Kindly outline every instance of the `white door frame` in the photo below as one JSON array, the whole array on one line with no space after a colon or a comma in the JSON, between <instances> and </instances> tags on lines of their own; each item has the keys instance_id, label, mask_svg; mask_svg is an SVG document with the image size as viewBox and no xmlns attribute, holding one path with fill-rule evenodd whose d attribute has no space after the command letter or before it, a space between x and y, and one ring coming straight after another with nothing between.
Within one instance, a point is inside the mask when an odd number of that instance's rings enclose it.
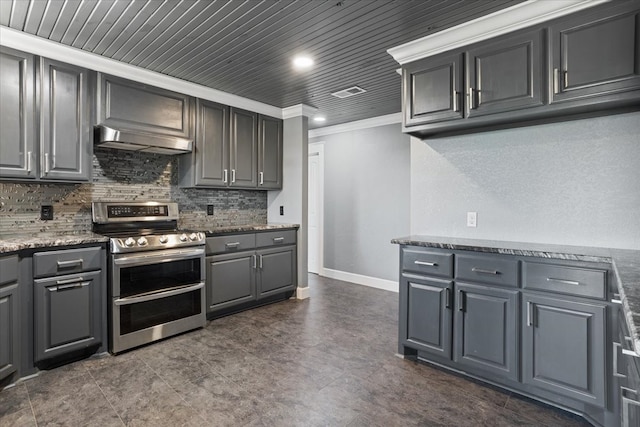
<instances>
[{"instance_id":1,"label":"white door frame","mask_svg":"<svg viewBox=\"0 0 640 427\"><path fill-rule=\"evenodd\" d=\"M324 141L320 142L310 143L308 149L308 155L313 156L317 155L319 159L319 163L318 178L319 182L318 191L318 249L318 275L325 276L324 265Z\"/></svg>"}]
</instances>

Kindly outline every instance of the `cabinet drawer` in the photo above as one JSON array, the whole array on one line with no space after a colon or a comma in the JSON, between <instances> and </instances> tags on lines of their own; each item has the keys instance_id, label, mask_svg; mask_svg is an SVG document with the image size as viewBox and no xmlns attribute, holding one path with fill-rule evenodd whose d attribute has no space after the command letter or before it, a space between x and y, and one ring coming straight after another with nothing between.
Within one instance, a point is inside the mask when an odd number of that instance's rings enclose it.
<instances>
[{"instance_id":1,"label":"cabinet drawer","mask_svg":"<svg viewBox=\"0 0 640 427\"><path fill-rule=\"evenodd\" d=\"M210 237L206 238L206 254L227 253L236 252L253 249L255 248L256 238L254 233L249 234L233 235Z\"/></svg>"},{"instance_id":2,"label":"cabinet drawer","mask_svg":"<svg viewBox=\"0 0 640 427\"><path fill-rule=\"evenodd\" d=\"M498 258L494 256L480 255L457 255L456 262L455 276L457 280L463 280L486 283L511 287L518 287L518 260Z\"/></svg>"},{"instance_id":3,"label":"cabinet drawer","mask_svg":"<svg viewBox=\"0 0 640 427\"><path fill-rule=\"evenodd\" d=\"M9 257L0 258L0 285L3 285L16 282L18 277L18 255L8 256Z\"/></svg>"},{"instance_id":4,"label":"cabinet drawer","mask_svg":"<svg viewBox=\"0 0 640 427\"><path fill-rule=\"evenodd\" d=\"M402 270L404 271L430 275L431 276L452 277L453 269L453 254L449 253L441 253L412 248L402 248Z\"/></svg>"},{"instance_id":5,"label":"cabinet drawer","mask_svg":"<svg viewBox=\"0 0 640 427\"><path fill-rule=\"evenodd\" d=\"M604 299L606 295L606 282L607 270L590 269L581 267L547 264L531 262L524 262L523 265L524 288L547 291L592 298Z\"/></svg>"},{"instance_id":6,"label":"cabinet drawer","mask_svg":"<svg viewBox=\"0 0 640 427\"><path fill-rule=\"evenodd\" d=\"M101 247L93 247L89 248L72 249L57 251L41 252L33 254L33 259L34 277L38 277L49 276L101 269Z\"/></svg>"},{"instance_id":7,"label":"cabinet drawer","mask_svg":"<svg viewBox=\"0 0 640 427\"><path fill-rule=\"evenodd\" d=\"M277 245L288 245L296 243L296 230L283 230L281 231L262 232L256 234L256 246L261 247Z\"/></svg>"}]
</instances>

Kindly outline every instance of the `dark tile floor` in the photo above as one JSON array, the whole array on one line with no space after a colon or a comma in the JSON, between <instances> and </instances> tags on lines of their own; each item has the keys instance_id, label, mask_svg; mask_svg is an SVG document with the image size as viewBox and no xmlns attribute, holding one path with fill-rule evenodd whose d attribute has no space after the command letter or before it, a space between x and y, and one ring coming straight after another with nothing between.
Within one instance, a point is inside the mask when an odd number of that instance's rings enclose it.
<instances>
[{"instance_id":1,"label":"dark tile floor","mask_svg":"<svg viewBox=\"0 0 640 427\"><path fill-rule=\"evenodd\" d=\"M119 426L123 425L158 426L400 426L418 425L425 426L581 426L586 424L559 411L550 409L427 366L397 357L397 294L311 275L311 298L304 301L290 300L212 321L207 327L117 356L96 357L42 373L37 377L0 392L0 426L53 425L76 426Z\"/></svg>"}]
</instances>

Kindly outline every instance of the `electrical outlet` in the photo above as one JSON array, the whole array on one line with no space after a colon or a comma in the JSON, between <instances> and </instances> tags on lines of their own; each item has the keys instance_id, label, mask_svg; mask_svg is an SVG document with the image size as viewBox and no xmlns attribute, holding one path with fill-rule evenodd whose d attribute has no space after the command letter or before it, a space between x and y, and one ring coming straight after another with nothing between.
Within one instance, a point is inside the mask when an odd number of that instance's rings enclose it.
<instances>
[{"instance_id":1,"label":"electrical outlet","mask_svg":"<svg viewBox=\"0 0 640 427\"><path fill-rule=\"evenodd\" d=\"M477 212L467 212L467 227L477 227Z\"/></svg>"},{"instance_id":2,"label":"electrical outlet","mask_svg":"<svg viewBox=\"0 0 640 427\"><path fill-rule=\"evenodd\" d=\"M43 220L52 220L54 219L53 214L53 206L51 205L41 205L41 212L40 219Z\"/></svg>"},{"instance_id":3,"label":"electrical outlet","mask_svg":"<svg viewBox=\"0 0 640 427\"><path fill-rule=\"evenodd\" d=\"M207 207L207 215L210 216L214 215L214 205L212 204L208 204Z\"/></svg>"},{"instance_id":4,"label":"electrical outlet","mask_svg":"<svg viewBox=\"0 0 640 427\"><path fill-rule=\"evenodd\" d=\"M284 214L284 206L280 206L280 215L283 216Z\"/></svg>"}]
</instances>

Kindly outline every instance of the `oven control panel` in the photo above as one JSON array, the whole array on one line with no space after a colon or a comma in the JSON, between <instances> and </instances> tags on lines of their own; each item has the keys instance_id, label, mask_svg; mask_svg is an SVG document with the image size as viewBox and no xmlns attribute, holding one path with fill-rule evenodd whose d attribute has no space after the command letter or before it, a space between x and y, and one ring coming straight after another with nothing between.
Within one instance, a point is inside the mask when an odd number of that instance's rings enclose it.
<instances>
[{"instance_id":1,"label":"oven control panel","mask_svg":"<svg viewBox=\"0 0 640 427\"><path fill-rule=\"evenodd\" d=\"M132 223L133 222L160 222L177 221L179 216L177 203L173 202L126 202L92 202L92 218L94 224Z\"/></svg>"},{"instance_id":2,"label":"oven control panel","mask_svg":"<svg viewBox=\"0 0 640 427\"><path fill-rule=\"evenodd\" d=\"M108 218L126 218L149 217L164 217L168 216L168 208L166 205L144 206L118 205L109 205L107 208L107 214Z\"/></svg>"}]
</instances>

